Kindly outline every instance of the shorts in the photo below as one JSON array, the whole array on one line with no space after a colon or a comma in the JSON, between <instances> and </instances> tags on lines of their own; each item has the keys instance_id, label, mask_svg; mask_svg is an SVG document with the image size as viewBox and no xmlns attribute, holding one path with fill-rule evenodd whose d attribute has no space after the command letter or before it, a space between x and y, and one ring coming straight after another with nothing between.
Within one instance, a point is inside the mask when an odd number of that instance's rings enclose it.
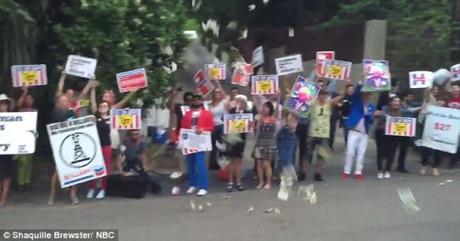
<instances>
[{"instance_id":1,"label":"shorts","mask_svg":"<svg viewBox=\"0 0 460 241\"><path fill-rule=\"evenodd\" d=\"M255 159L262 160L276 161L278 152L276 146L271 147L271 146L264 147L266 146L263 146L259 147L255 147L254 150L254 155Z\"/></svg>"},{"instance_id":2,"label":"shorts","mask_svg":"<svg viewBox=\"0 0 460 241\"><path fill-rule=\"evenodd\" d=\"M15 162L12 158L6 158L2 160L0 160L0 181L1 181L7 178L11 178L14 170L14 166Z\"/></svg>"},{"instance_id":3,"label":"shorts","mask_svg":"<svg viewBox=\"0 0 460 241\"><path fill-rule=\"evenodd\" d=\"M328 138L312 137L308 137L307 142L307 160L309 161L310 165L313 159L313 155L316 147L319 146L328 146Z\"/></svg>"}]
</instances>

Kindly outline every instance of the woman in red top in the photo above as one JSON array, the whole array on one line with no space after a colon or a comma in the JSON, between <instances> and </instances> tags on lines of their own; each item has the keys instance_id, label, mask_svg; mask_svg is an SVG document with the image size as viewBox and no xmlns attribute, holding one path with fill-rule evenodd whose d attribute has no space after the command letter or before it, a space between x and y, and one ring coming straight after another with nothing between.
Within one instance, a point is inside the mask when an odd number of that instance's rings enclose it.
<instances>
[{"instance_id":1,"label":"woman in red top","mask_svg":"<svg viewBox=\"0 0 460 241\"><path fill-rule=\"evenodd\" d=\"M205 161L205 153L202 151L190 154L186 156L188 178L188 183L189 187L187 191L188 194L192 194L198 189L197 196L203 196L207 194L208 184L208 176L207 169ZM182 120L181 124L181 128L186 129L191 129L195 130L198 135L205 131L213 132L214 127L213 116L210 112L203 108L203 103L201 95L194 95L190 111L186 112L186 113Z\"/></svg>"}]
</instances>

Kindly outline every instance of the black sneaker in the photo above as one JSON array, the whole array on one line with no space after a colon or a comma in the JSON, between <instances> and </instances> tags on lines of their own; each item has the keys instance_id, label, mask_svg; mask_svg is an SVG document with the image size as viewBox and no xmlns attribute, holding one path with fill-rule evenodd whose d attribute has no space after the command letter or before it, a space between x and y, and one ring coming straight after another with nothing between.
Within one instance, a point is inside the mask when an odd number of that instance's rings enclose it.
<instances>
[{"instance_id":1,"label":"black sneaker","mask_svg":"<svg viewBox=\"0 0 460 241\"><path fill-rule=\"evenodd\" d=\"M226 188L227 193L228 192L232 192L233 190L233 184L231 183L229 183Z\"/></svg>"},{"instance_id":2,"label":"black sneaker","mask_svg":"<svg viewBox=\"0 0 460 241\"><path fill-rule=\"evenodd\" d=\"M314 180L318 182L323 182L324 181L321 174L319 173L315 173L314 176Z\"/></svg>"},{"instance_id":3,"label":"black sneaker","mask_svg":"<svg viewBox=\"0 0 460 241\"><path fill-rule=\"evenodd\" d=\"M241 192L242 191L244 191L244 188L242 184L241 183L236 185L236 189Z\"/></svg>"},{"instance_id":4,"label":"black sneaker","mask_svg":"<svg viewBox=\"0 0 460 241\"><path fill-rule=\"evenodd\" d=\"M306 177L306 174L303 172L299 172L298 175L298 181L305 181Z\"/></svg>"}]
</instances>

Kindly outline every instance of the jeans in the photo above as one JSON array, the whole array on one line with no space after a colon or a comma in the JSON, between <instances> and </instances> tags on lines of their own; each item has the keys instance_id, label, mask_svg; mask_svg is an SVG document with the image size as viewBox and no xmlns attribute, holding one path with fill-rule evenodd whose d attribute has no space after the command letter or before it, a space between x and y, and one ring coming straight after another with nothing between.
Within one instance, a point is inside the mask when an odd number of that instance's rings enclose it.
<instances>
[{"instance_id":1,"label":"jeans","mask_svg":"<svg viewBox=\"0 0 460 241\"><path fill-rule=\"evenodd\" d=\"M279 171L282 171L284 167L289 166L294 166L295 153L297 142L297 137L296 133L292 131L285 127L279 131L277 137L278 159L279 159L278 166Z\"/></svg>"},{"instance_id":2,"label":"jeans","mask_svg":"<svg viewBox=\"0 0 460 241\"><path fill-rule=\"evenodd\" d=\"M188 175L188 183L189 187L198 187L198 189L207 189L208 187L208 172L205 161L205 152L198 152L196 153L190 154L186 156Z\"/></svg>"}]
</instances>

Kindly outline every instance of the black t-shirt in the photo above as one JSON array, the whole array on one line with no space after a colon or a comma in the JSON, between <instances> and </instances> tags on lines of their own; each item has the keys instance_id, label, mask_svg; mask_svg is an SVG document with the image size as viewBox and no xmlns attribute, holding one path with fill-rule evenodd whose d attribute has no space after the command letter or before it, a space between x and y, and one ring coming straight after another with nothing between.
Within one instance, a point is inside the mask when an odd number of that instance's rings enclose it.
<instances>
[{"instance_id":1,"label":"black t-shirt","mask_svg":"<svg viewBox=\"0 0 460 241\"><path fill-rule=\"evenodd\" d=\"M110 118L105 118L107 119L102 118L98 118L97 121L96 125L99 136L101 146L109 146L111 145L110 134Z\"/></svg>"},{"instance_id":2,"label":"black t-shirt","mask_svg":"<svg viewBox=\"0 0 460 241\"><path fill-rule=\"evenodd\" d=\"M188 105L182 104L175 104L174 111L177 118L176 129L178 131L180 130L181 124L183 117L183 110L188 110L190 109Z\"/></svg>"},{"instance_id":3,"label":"black t-shirt","mask_svg":"<svg viewBox=\"0 0 460 241\"><path fill-rule=\"evenodd\" d=\"M51 122L53 123L62 122L72 118L74 118L76 117L75 113L71 110L63 110L56 108L55 108L52 113L51 116Z\"/></svg>"},{"instance_id":4,"label":"black t-shirt","mask_svg":"<svg viewBox=\"0 0 460 241\"><path fill-rule=\"evenodd\" d=\"M342 118L347 117L349 117L348 116L350 112L350 108L352 103L351 100L350 96L346 97L341 101L341 106L339 108L340 116L341 114Z\"/></svg>"}]
</instances>

